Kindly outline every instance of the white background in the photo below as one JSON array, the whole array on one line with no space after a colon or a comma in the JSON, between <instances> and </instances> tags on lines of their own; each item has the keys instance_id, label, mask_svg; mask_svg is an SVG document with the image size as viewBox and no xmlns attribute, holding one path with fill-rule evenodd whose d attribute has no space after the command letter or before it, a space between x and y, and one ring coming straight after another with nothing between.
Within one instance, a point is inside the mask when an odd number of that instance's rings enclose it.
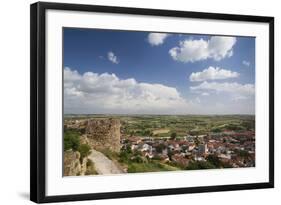
<instances>
[{"instance_id":1,"label":"white background","mask_svg":"<svg viewBox=\"0 0 281 205\"><path fill-rule=\"evenodd\" d=\"M1 3L0 20L1 25L0 40L0 62L1 66L0 83L1 94L0 109L1 142L0 145L0 204L31 204L28 200L29 186L29 4L34 1L6 1ZM177 0L170 1L152 0L118 0L118 2L113 0L95 0L97 1L84 0L83 3L123 6L155 8L211 12L263 15L271 15L276 17L275 48L276 54L280 53L280 23L281 15L276 2L279 1L247 1L243 0L227 1L222 0L202 1L199 0L190 2ZM281 170L280 159L281 153L277 148L275 154L276 174L276 189L212 193L182 195L176 196L147 197L141 198L121 199L81 202L73 202L68 204L149 204L154 203L169 204L173 203L186 204L204 204L243 204L268 203L279 200L281 191L279 174ZM281 82L276 80L281 77L280 67L280 59L276 58L275 68L276 89L281 86ZM275 148L279 147L280 141L279 137L281 130L280 126L276 126ZM280 124L280 107L276 107L275 115L276 125ZM280 93L276 92L276 105L281 104L281 98ZM67 0L67 2L80 2Z\"/></svg>"}]
</instances>

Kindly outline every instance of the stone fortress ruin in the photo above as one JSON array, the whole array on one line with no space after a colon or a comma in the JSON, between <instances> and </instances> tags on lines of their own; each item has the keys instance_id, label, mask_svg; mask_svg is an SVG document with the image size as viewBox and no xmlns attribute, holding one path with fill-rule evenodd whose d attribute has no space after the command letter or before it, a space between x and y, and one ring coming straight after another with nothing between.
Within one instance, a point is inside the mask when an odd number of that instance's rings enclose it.
<instances>
[{"instance_id":1,"label":"stone fortress ruin","mask_svg":"<svg viewBox=\"0 0 281 205\"><path fill-rule=\"evenodd\" d=\"M121 147L120 142L120 129L121 125L120 120L116 119L88 119L87 122L85 130L85 134L82 136L85 136L88 143L93 149L101 150L102 149L108 149L112 151L119 152Z\"/></svg>"},{"instance_id":2,"label":"stone fortress ruin","mask_svg":"<svg viewBox=\"0 0 281 205\"><path fill-rule=\"evenodd\" d=\"M121 124L119 119L114 119L111 118L107 119L85 119L69 120L65 121L65 125L64 125L66 129L71 129L79 131L80 135L80 144L88 144L92 149L97 150L108 150L116 152L119 152L121 147L120 140L120 130ZM87 171L87 161L88 161L87 157L80 159L81 154L77 151L68 150L64 152L64 176L68 176L85 175Z\"/></svg>"},{"instance_id":3,"label":"stone fortress ruin","mask_svg":"<svg viewBox=\"0 0 281 205\"><path fill-rule=\"evenodd\" d=\"M66 122L66 127L71 129L75 129L81 132L81 143L85 143L90 145L92 149L101 150L108 149L115 152L119 152L121 147L120 142L120 130L121 124L119 119L115 119L111 118L107 119L106 118L102 118L100 119L72 120L67 123Z\"/></svg>"}]
</instances>

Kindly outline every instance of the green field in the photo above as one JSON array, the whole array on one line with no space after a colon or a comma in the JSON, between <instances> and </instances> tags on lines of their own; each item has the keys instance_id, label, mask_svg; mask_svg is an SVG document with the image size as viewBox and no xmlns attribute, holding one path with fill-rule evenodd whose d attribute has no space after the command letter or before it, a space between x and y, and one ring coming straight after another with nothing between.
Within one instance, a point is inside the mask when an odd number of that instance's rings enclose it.
<instances>
[{"instance_id":1,"label":"green field","mask_svg":"<svg viewBox=\"0 0 281 205\"><path fill-rule=\"evenodd\" d=\"M255 115L65 115L65 119L69 119L100 118L116 118L121 120L121 133L125 135L145 136L162 137L169 137L172 133L176 133L178 137L186 136L187 134L196 135L201 135L206 134L210 132L220 132L224 130L232 130L236 131L255 130Z\"/></svg>"}]
</instances>

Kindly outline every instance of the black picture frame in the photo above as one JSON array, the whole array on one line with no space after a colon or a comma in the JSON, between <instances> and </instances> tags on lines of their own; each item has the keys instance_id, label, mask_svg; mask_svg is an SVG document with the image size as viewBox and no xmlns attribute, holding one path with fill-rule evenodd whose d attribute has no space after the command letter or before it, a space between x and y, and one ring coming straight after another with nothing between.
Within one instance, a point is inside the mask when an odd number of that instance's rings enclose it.
<instances>
[{"instance_id":1,"label":"black picture frame","mask_svg":"<svg viewBox=\"0 0 281 205\"><path fill-rule=\"evenodd\" d=\"M274 18L272 17L210 13L164 10L102 6L75 4L55 3L39 2L31 5L30 10L30 200L39 203L69 201L107 199L114 198L135 197L161 195L180 194L204 192L211 192L253 189L270 188L274 188ZM173 188L167 189L113 192L51 196L46 196L46 179L45 150L46 140L45 136L46 130L45 126L46 108L46 95L45 91L46 87L45 75L46 71L45 64L46 64L45 53L45 42L46 10L49 9L60 10L93 12L131 14L157 16L203 19L226 20L235 21L258 22L267 23L269 26L269 108L269 181L261 183L237 184L214 186L209 186L185 188Z\"/></svg>"}]
</instances>

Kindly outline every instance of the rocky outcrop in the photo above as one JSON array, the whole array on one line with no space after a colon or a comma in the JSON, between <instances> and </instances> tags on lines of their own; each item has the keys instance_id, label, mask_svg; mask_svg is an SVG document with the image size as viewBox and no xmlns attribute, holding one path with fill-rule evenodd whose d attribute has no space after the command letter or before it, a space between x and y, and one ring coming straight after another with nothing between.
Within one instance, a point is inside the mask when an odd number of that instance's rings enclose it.
<instances>
[{"instance_id":1,"label":"rocky outcrop","mask_svg":"<svg viewBox=\"0 0 281 205\"><path fill-rule=\"evenodd\" d=\"M120 120L116 119L89 119L86 126L85 131L85 135L82 136L87 138L83 140L85 140L93 149L101 150L104 149L108 149L112 151L119 152L121 147L120 142L120 129L121 125Z\"/></svg>"},{"instance_id":2,"label":"rocky outcrop","mask_svg":"<svg viewBox=\"0 0 281 205\"><path fill-rule=\"evenodd\" d=\"M85 175L85 174L87 170L87 158L84 158L81 164L80 159L80 153L76 151L76 152L71 151L73 150L69 150L64 152L64 176L76 176Z\"/></svg>"},{"instance_id":3,"label":"rocky outcrop","mask_svg":"<svg viewBox=\"0 0 281 205\"><path fill-rule=\"evenodd\" d=\"M121 125L120 120L116 119L83 119L81 120L71 120L65 121L65 129L71 129L78 130L80 134L80 145L85 144L89 144L92 150L101 150L108 149L115 152L119 152L121 147L120 140L120 129ZM76 151L69 150L64 152L64 176L79 176L87 174L96 174L95 165L89 166L86 164L91 164L88 158L80 159L81 157L80 152Z\"/></svg>"},{"instance_id":4,"label":"rocky outcrop","mask_svg":"<svg viewBox=\"0 0 281 205\"><path fill-rule=\"evenodd\" d=\"M69 151L64 152L64 176L75 176L80 175L81 171L81 165L79 160L80 156L80 153L78 152L74 152L71 150L67 150Z\"/></svg>"}]
</instances>

